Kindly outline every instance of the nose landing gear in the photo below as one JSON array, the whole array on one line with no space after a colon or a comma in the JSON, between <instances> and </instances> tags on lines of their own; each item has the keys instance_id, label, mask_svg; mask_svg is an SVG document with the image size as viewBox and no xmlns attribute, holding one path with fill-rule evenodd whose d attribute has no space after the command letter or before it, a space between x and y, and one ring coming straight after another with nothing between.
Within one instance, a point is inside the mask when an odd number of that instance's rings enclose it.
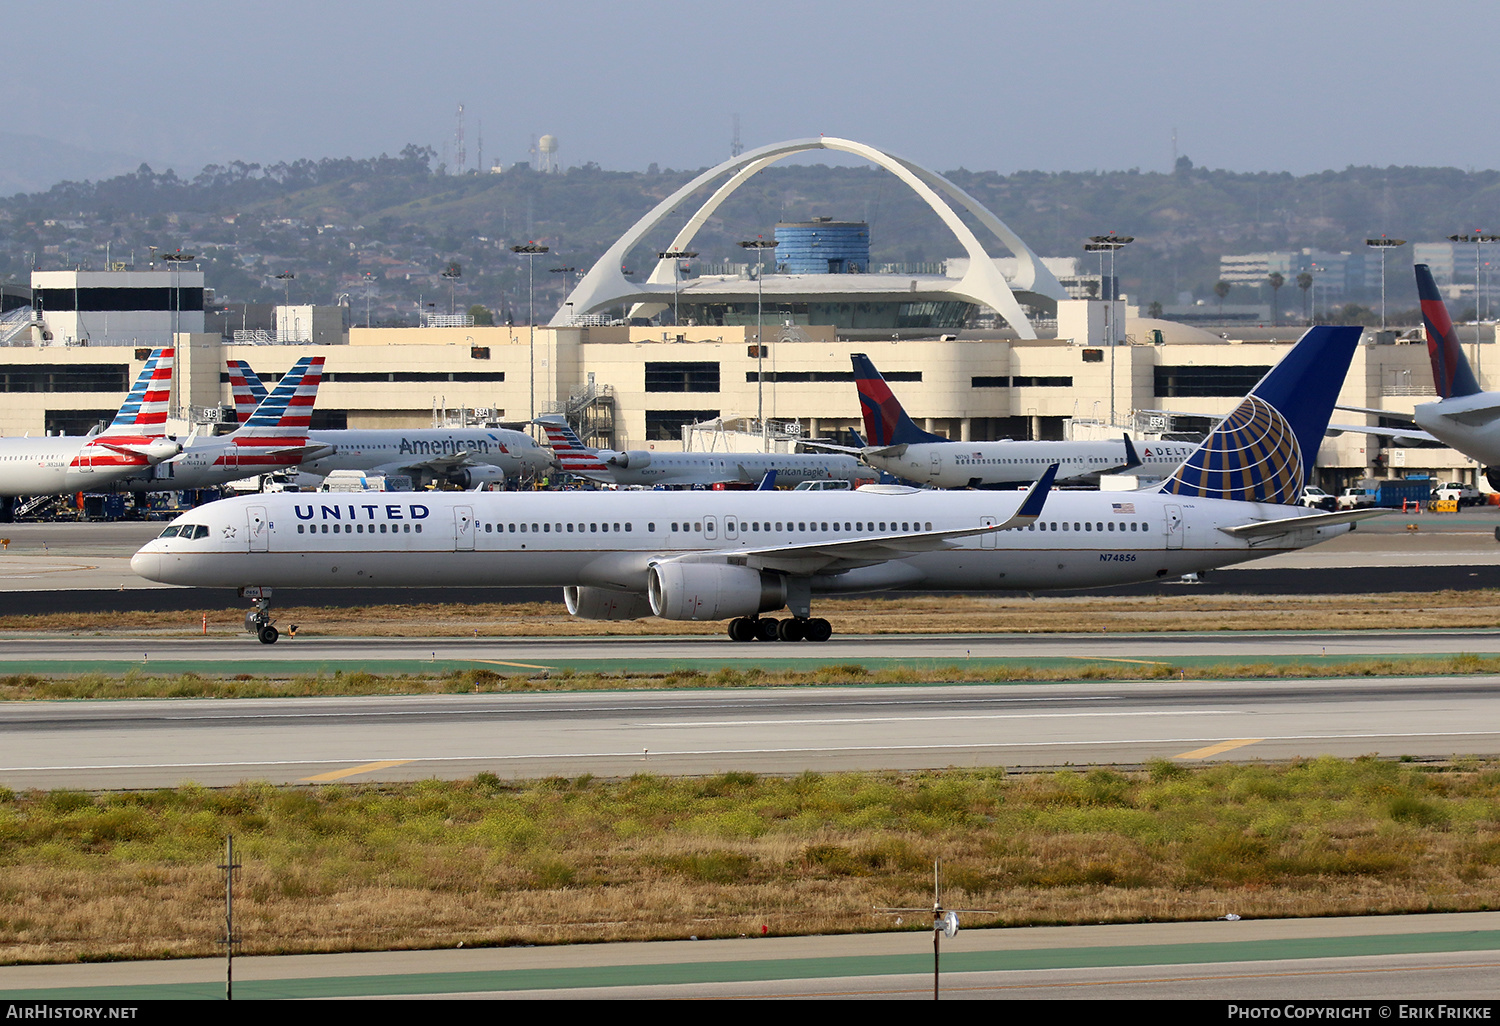
<instances>
[{"instance_id":1,"label":"nose landing gear","mask_svg":"<svg viewBox=\"0 0 1500 1026\"><path fill-rule=\"evenodd\" d=\"M252 598L253 608L245 614L245 630L257 636L262 644L275 644L280 635L269 612L269 589L246 588L242 590L242 596Z\"/></svg>"}]
</instances>

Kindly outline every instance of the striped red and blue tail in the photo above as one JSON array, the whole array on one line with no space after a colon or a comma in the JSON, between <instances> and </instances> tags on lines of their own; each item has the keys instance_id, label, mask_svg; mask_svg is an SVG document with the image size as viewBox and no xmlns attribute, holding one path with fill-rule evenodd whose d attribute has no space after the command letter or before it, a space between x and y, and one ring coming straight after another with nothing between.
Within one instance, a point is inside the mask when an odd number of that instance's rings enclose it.
<instances>
[{"instance_id":1,"label":"striped red and blue tail","mask_svg":"<svg viewBox=\"0 0 1500 1026\"><path fill-rule=\"evenodd\" d=\"M868 444L875 446L947 441L944 437L918 429L869 358L862 353L851 354Z\"/></svg>"},{"instance_id":2,"label":"striped red and blue tail","mask_svg":"<svg viewBox=\"0 0 1500 1026\"><path fill-rule=\"evenodd\" d=\"M267 390L259 378L246 362L241 360L227 360L228 374L236 417L236 423L242 424L246 423L255 410L267 397Z\"/></svg>"},{"instance_id":3,"label":"striped red and blue tail","mask_svg":"<svg viewBox=\"0 0 1500 1026\"><path fill-rule=\"evenodd\" d=\"M171 390L175 352L174 348L159 348L152 351L116 416L103 433L109 435L160 436L164 434L170 406Z\"/></svg>"},{"instance_id":4,"label":"striped red and blue tail","mask_svg":"<svg viewBox=\"0 0 1500 1026\"><path fill-rule=\"evenodd\" d=\"M287 373L244 422L243 428L261 431L268 429L305 435L310 427L311 416L326 357L302 357Z\"/></svg>"},{"instance_id":5,"label":"striped red and blue tail","mask_svg":"<svg viewBox=\"0 0 1500 1026\"><path fill-rule=\"evenodd\" d=\"M1481 389L1463 353L1446 306L1427 264L1416 264L1415 270L1419 301L1426 329L1428 349L1437 393L1443 399L1478 394Z\"/></svg>"},{"instance_id":6,"label":"striped red and blue tail","mask_svg":"<svg viewBox=\"0 0 1500 1026\"><path fill-rule=\"evenodd\" d=\"M584 445L563 416L546 416L537 418L536 422L542 426L547 438L548 444L554 451L563 472L583 476L602 476L607 479L612 479L607 466L597 455L598 451Z\"/></svg>"},{"instance_id":7,"label":"striped red and blue tail","mask_svg":"<svg viewBox=\"0 0 1500 1026\"><path fill-rule=\"evenodd\" d=\"M1362 331L1359 327L1318 326L1309 330L1238 406L1173 473L1159 491L1186 496L1294 505L1305 486Z\"/></svg>"}]
</instances>

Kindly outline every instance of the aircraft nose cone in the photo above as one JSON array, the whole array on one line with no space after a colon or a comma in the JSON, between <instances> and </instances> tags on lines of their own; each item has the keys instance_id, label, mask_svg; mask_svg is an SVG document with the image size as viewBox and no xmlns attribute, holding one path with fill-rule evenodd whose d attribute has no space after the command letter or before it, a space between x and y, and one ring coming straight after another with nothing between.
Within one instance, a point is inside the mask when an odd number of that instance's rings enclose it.
<instances>
[{"instance_id":1,"label":"aircraft nose cone","mask_svg":"<svg viewBox=\"0 0 1500 1026\"><path fill-rule=\"evenodd\" d=\"M130 564L133 572L146 579L155 581L160 579L161 559L160 553L143 549L133 556Z\"/></svg>"}]
</instances>

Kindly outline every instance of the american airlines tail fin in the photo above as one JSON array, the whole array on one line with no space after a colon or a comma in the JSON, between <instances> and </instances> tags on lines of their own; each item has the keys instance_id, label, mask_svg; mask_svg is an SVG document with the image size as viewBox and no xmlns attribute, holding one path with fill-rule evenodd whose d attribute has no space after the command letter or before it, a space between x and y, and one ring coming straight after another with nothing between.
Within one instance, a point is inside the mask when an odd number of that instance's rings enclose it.
<instances>
[{"instance_id":1,"label":"american airlines tail fin","mask_svg":"<svg viewBox=\"0 0 1500 1026\"><path fill-rule=\"evenodd\" d=\"M612 478L606 465L597 455L598 450L585 446L562 415L548 415L536 418L536 422L543 427L549 445L553 450L564 472L583 476L602 475L607 480Z\"/></svg>"},{"instance_id":2,"label":"american airlines tail fin","mask_svg":"<svg viewBox=\"0 0 1500 1026\"><path fill-rule=\"evenodd\" d=\"M1436 390L1441 398L1445 399L1477 394L1481 389L1460 346L1446 306L1436 285L1428 265L1416 264L1415 271L1419 299L1426 330L1428 348Z\"/></svg>"},{"instance_id":3,"label":"american airlines tail fin","mask_svg":"<svg viewBox=\"0 0 1500 1026\"><path fill-rule=\"evenodd\" d=\"M948 439L917 428L869 358L863 354L851 354L868 443L872 446L885 446L926 442L942 442Z\"/></svg>"},{"instance_id":4,"label":"american airlines tail fin","mask_svg":"<svg viewBox=\"0 0 1500 1026\"><path fill-rule=\"evenodd\" d=\"M1163 493L1290 505L1296 502L1306 484L1362 330L1358 327L1319 326L1311 328L1240 404L1173 473L1159 490Z\"/></svg>"},{"instance_id":5,"label":"american airlines tail fin","mask_svg":"<svg viewBox=\"0 0 1500 1026\"><path fill-rule=\"evenodd\" d=\"M170 403L170 396L175 350L171 347L154 349L113 421L102 434L111 435L160 436L164 434Z\"/></svg>"},{"instance_id":6,"label":"american airlines tail fin","mask_svg":"<svg viewBox=\"0 0 1500 1026\"><path fill-rule=\"evenodd\" d=\"M228 370L237 424L245 424L255 410L267 397L267 390L259 378L246 362L241 360L226 360Z\"/></svg>"},{"instance_id":7,"label":"american airlines tail fin","mask_svg":"<svg viewBox=\"0 0 1500 1026\"><path fill-rule=\"evenodd\" d=\"M309 430L311 415L323 370L325 357L301 357L243 424L242 428L263 432L268 429L304 434Z\"/></svg>"}]
</instances>

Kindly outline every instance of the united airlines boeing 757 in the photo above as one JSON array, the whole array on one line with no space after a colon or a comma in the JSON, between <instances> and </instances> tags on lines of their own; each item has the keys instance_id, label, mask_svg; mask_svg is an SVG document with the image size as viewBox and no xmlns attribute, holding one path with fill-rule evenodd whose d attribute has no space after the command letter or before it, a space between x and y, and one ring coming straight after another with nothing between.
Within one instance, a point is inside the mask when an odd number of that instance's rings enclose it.
<instances>
[{"instance_id":1,"label":"united airlines boeing 757","mask_svg":"<svg viewBox=\"0 0 1500 1026\"><path fill-rule=\"evenodd\" d=\"M1055 466L1027 492L922 490L874 485L852 491L635 493L494 493L342 498L282 494L225 499L186 513L137 553L131 564L140 575L164 583L241 589L258 603L246 622L267 643L277 638L265 604L276 587L561 586L571 614L596 619L728 620L731 639L825 640L832 632L827 620L811 617L812 596L903 588L977 590L1099 587L1172 577L1297 549L1340 535L1371 510L1316 514L1296 505L1360 334L1359 328L1314 327L1159 488L1153 491L1049 493ZM785 608L793 615L781 620L761 615Z\"/></svg>"}]
</instances>

